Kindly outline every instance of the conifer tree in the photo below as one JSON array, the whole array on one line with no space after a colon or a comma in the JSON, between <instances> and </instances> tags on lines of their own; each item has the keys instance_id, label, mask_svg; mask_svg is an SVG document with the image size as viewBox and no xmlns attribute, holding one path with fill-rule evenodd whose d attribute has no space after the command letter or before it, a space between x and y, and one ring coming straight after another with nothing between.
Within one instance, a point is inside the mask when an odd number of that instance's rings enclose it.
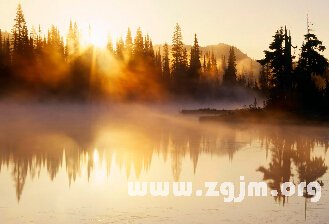
<instances>
[{"instance_id":1,"label":"conifer tree","mask_svg":"<svg viewBox=\"0 0 329 224\"><path fill-rule=\"evenodd\" d=\"M80 36L77 23L76 22L72 23L72 21L70 21L69 29L67 37L65 54L69 59L70 60L71 60L79 54L80 48Z\"/></svg>"},{"instance_id":2,"label":"conifer tree","mask_svg":"<svg viewBox=\"0 0 329 224\"><path fill-rule=\"evenodd\" d=\"M264 59L257 61L267 70L261 75L267 75L268 77L262 79L267 79L267 86L269 90L269 99L267 100L268 106L273 107L285 107L293 105L291 101L293 84L292 81L292 62L293 58L291 52L292 45L291 41L291 37L286 28L286 26L284 30L282 27L276 31L275 35L273 36L273 40L269 47L269 50L264 51L265 55Z\"/></svg>"},{"instance_id":3,"label":"conifer tree","mask_svg":"<svg viewBox=\"0 0 329 224\"><path fill-rule=\"evenodd\" d=\"M124 53L125 47L124 42L122 37L120 37L120 38L116 43L116 55L118 59L123 60L124 58Z\"/></svg>"},{"instance_id":4,"label":"conifer tree","mask_svg":"<svg viewBox=\"0 0 329 224\"><path fill-rule=\"evenodd\" d=\"M163 47L163 61L162 66L163 66L162 70L163 76L165 80L170 79L170 65L169 52L169 48L167 43L165 43Z\"/></svg>"},{"instance_id":5,"label":"conifer tree","mask_svg":"<svg viewBox=\"0 0 329 224\"><path fill-rule=\"evenodd\" d=\"M143 35L140 27L139 29L138 27L134 41L133 54L135 59L141 59L143 57L144 53L144 40Z\"/></svg>"},{"instance_id":6,"label":"conifer tree","mask_svg":"<svg viewBox=\"0 0 329 224\"><path fill-rule=\"evenodd\" d=\"M190 72L192 76L198 76L199 72L201 71L201 67L200 56L201 55L200 48L198 42L197 36L195 33L194 39L194 43L191 49L190 56Z\"/></svg>"},{"instance_id":7,"label":"conifer tree","mask_svg":"<svg viewBox=\"0 0 329 224\"><path fill-rule=\"evenodd\" d=\"M314 75L323 75L326 70L328 66L328 62L326 58L321 54L326 48L322 45L322 41L318 40L317 36L315 34L311 33L310 34L310 29L308 29L308 33L303 37L305 37L305 41L302 46L297 68L297 70L301 72L302 79L306 80L307 82L311 80L311 76Z\"/></svg>"},{"instance_id":8,"label":"conifer tree","mask_svg":"<svg viewBox=\"0 0 329 224\"><path fill-rule=\"evenodd\" d=\"M316 76L325 76L327 70L329 65L327 59L321 53L326 49L324 45L323 47L322 41L318 40L317 36L311 32L308 21L307 34L304 35L304 42L301 48L301 51L296 70L298 94L300 98L300 104L302 104L304 108L311 108L315 109L315 106L319 106L321 97L322 97L320 92L313 79Z\"/></svg>"},{"instance_id":9,"label":"conifer tree","mask_svg":"<svg viewBox=\"0 0 329 224\"><path fill-rule=\"evenodd\" d=\"M175 28L172 40L172 73L174 77L178 76L179 75L181 76L185 74L186 70L187 53L183 43L181 29L178 23L177 23L175 27Z\"/></svg>"},{"instance_id":10,"label":"conifer tree","mask_svg":"<svg viewBox=\"0 0 329 224\"><path fill-rule=\"evenodd\" d=\"M204 54L203 59L203 67L202 65L203 69L203 72L206 73L207 71L206 58L206 54Z\"/></svg>"},{"instance_id":11,"label":"conifer tree","mask_svg":"<svg viewBox=\"0 0 329 224\"><path fill-rule=\"evenodd\" d=\"M157 74L157 75L161 76L162 74L162 59L160 47L159 48L156 52L154 58L154 63Z\"/></svg>"},{"instance_id":12,"label":"conifer tree","mask_svg":"<svg viewBox=\"0 0 329 224\"><path fill-rule=\"evenodd\" d=\"M133 51L133 41L131 32L130 28L128 28L126 36L125 44L127 53L127 55L130 59L131 58Z\"/></svg>"},{"instance_id":13,"label":"conifer tree","mask_svg":"<svg viewBox=\"0 0 329 224\"><path fill-rule=\"evenodd\" d=\"M223 80L223 84L226 85L232 85L236 84L237 78L236 60L235 51L234 52L234 47L231 47L229 52L229 56L227 66L227 68L224 74Z\"/></svg>"},{"instance_id":14,"label":"conifer tree","mask_svg":"<svg viewBox=\"0 0 329 224\"><path fill-rule=\"evenodd\" d=\"M26 59L28 56L30 45L28 34L28 31L23 11L21 5L20 3L17 8L16 17L14 20L15 22L12 31L13 53L14 61L17 62L22 59Z\"/></svg>"}]
</instances>

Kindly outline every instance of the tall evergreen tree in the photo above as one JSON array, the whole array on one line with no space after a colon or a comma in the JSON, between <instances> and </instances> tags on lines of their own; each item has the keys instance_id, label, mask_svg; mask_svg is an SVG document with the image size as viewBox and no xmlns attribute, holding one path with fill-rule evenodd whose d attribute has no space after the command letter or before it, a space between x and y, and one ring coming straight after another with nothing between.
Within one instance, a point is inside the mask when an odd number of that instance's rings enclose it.
<instances>
[{"instance_id":1,"label":"tall evergreen tree","mask_svg":"<svg viewBox=\"0 0 329 224\"><path fill-rule=\"evenodd\" d=\"M223 84L226 85L232 85L236 84L237 78L236 60L235 51L234 52L234 47L232 46L229 51L229 56L226 70L224 74L223 80Z\"/></svg>"},{"instance_id":2,"label":"tall evergreen tree","mask_svg":"<svg viewBox=\"0 0 329 224\"><path fill-rule=\"evenodd\" d=\"M135 59L139 59L138 60L142 58L144 54L144 40L143 35L140 27L139 29L138 27L134 41L133 54Z\"/></svg>"},{"instance_id":3,"label":"tall evergreen tree","mask_svg":"<svg viewBox=\"0 0 329 224\"><path fill-rule=\"evenodd\" d=\"M70 21L69 29L67 37L65 53L69 60L71 60L76 57L79 53L80 49L80 36L78 26L76 22L72 23L72 21Z\"/></svg>"},{"instance_id":4,"label":"tall evergreen tree","mask_svg":"<svg viewBox=\"0 0 329 224\"><path fill-rule=\"evenodd\" d=\"M190 56L190 72L192 75L193 76L198 76L199 72L201 72L201 68L200 55L201 55L200 48L198 42L197 36L195 33L194 39L194 43L191 49Z\"/></svg>"},{"instance_id":5,"label":"tall evergreen tree","mask_svg":"<svg viewBox=\"0 0 329 224\"><path fill-rule=\"evenodd\" d=\"M154 59L154 63L156 70L157 75L161 77L162 73L162 59L160 47L159 47L155 54Z\"/></svg>"},{"instance_id":6,"label":"tall evergreen tree","mask_svg":"<svg viewBox=\"0 0 329 224\"><path fill-rule=\"evenodd\" d=\"M291 41L291 37L286 28L285 29L281 28L275 32L274 39L270 45L268 50L264 51L265 55L264 59L257 61L268 70L263 75L267 74L269 76L265 79L268 80L268 87L270 91L270 94L268 102L269 106L277 106L281 107L284 106L286 107L292 105L291 99L291 95L293 86L292 81L292 62L293 58L291 52L292 45Z\"/></svg>"},{"instance_id":7,"label":"tall evergreen tree","mask_svg":"<svg viewBox=\"0 0 329 224\"><path fill-rule=\"evenodd\" d=\"M133 51L133 41L131 32L130 28L128 28L126 36L125 44L127 53L127 55L130 59L131 58Z\"/></svg>"},{"instance_id":8,"label":"tall evergreen tree","mask_svg":"<svg viewBox=\"0 0 329 224\"><path fill-rule=\"evenodd\" d=\"M269 84L268 77L270 77L270 72L268 66L269 65L262 65L259 77L259 87L264 93L268 93L267 92L269 88Z\"/></svg>"},{"instance_id":9,"label":"tall evergreen tree","mask_svg":"<svg viewBox=\"0 0 329 224\"><path fill-rule=\"evenodd\" d=\"M163 69L162 67L163 76L165 80L169 80L170 78L170 63L169 52L169 48L167 43L165 43L163 47L163 64L162 62Z\"/></svg>"},{"instance_id":10,"label":"tall evergreen tree","mask_svg":"<svg viewBox=\"0 0 329 224\"><path fill-rule=\"evenodd\" d=\"M303 37L305 37L305 41L302 46L297 68L297 70L301 72L302 79L306 80L308 83L311 79L312 75L323 75L326 70L328 66L328 62L326 58L321 54L326 48L322 45L322 41L318 40L317 36L315 34L311 33L310 34L310 30L308 27L308 33Z\"/></svg>"},{"instance_id":11,"label":"tall evergreen tree","mask_svg":"<svg viewBox=\"0 0 329 224\"><path fill-rule=\"evenodd\" d=\"M20 3L17 8L16 16L15 20L14 18L15 23L12 30L12 34L13 52L14 61L17 62L22 59L27 59L29 53L30 45L27 26L23 11Z\"/></svg>"},{"instance_id":12,"label":"tall evergreen tree","mask_svg":"<svg viewBox=\"0 0 329 224\"><path fill-rule=\"evenodd\" d=\"M116 43L116 55L118 59L122 60L124 59L124 55L125 47L124 42L122 37L120 37L120 38Z\"/></svg>"},{"instance_id":13,"label":"tall evergreen tree","mask_svg":"<svg viewBox=\"0 0 329 224\"><path fill-rule=\"evenodd\" d=\"M175 28L172 40L172 73L174 77L174 78L178 76L184 76L186 71L186 67L187 55L186 49L184 47L182 35L181 30L181 28L177 22Z\"/></svg>"},{"instance_id":14,"label":"tall evergreen tree","mask_svg":"<svg viewBox=\"0 0 329 224\"><path fill-rule=\"evenodd\" d=\"M144 45L144 54L146 58L150 61L154 61L154 56L155 56L154 52L153 45L152 41L148 34L147 34L145 38Z\"/></svg>"},{"instance_id":15,"label":"tall evergreen tree","mask_svg":"<svg viewBox=\"0 0 329 224\"><path fill-rule=\"evenodd\" d=\"M224 74L227 68L227 64L225 55L222 56L221 64L221 68L222 76L224 76Z\"/></svg>"},{"instance_id":16,"label":"tall evergreen tree","mask_svg":"<svg viewBox=\"0 0 329 224\"><path fill-rule=\"evenodd\" d=\"M213 51L212 50L210 64L211 64L210 66L211 73L215 78L219 78L217 77L218 73L217 60L215 56Z\"/></svg>"},{"instance_id":17,"label":"tall evergreen tree","mask_svg":"<svg viewBox=\"0 0 329 224\"><path fill-rule=\"evenodd\" d=\"M329 64L326 58L321 54L326 48L323 46L322 41L318 40L317 36L311 32L308 21L307 33L304 37L304 42L301 48L301 51L296 70L298 94L299 94L301 102L305 108L309 108L314 106L314 104L319 104L321 96L320 96L318 88L314 82L313 77L318 76L324 76Z\"/></svg>"},{"instance_id":18,"label":"tall evergreen tree","mask_svg":"<svg viewBox=\"0 0 329 224\"><path fill-rule=\"evenodd\" d=\"M206 73L207 71L206 57L206 54L204 54L203 59L203 67L202 65L203 69L203 73Z\"/></svg>"}]
</instances>

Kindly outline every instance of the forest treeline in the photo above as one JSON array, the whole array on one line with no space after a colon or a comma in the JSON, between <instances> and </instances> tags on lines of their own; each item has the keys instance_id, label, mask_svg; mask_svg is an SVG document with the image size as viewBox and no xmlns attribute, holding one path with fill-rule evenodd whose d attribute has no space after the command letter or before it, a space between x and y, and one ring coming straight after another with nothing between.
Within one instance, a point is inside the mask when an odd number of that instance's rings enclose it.
<instances>
[{"instance_id":1,"label":"forest treeline","mask_svg":"<svg viewBox=\"0 0 329 224\"><path fill-rule=\"evenodd\" d=\"M258 87L255 77L248 80L247 76L237 76L235 48L231 47L228 58L223 57L218 60L212 51L201 52L196 34L193 45L188 52L183 42L181 27L176 23L171 43L158 47L154 47L150 35L144 35L139 27L134 37L129 27L125 38L119 38L114 44L109 37L106 52L99 50L91 44L87 47L81 45L81 35L77 23L70 22L68 35L64 38L56 26L52 25L45 36L41 28L28 30L21 5L19 4L13 26L10 34L0 36L0 55L1 91L2 95L36 95L42 97L74 98L82 99L106 97L123 100L130 99L161 99L167 97L186 97L202 99L213 99L223 96L230 88L220 88L224 85L251 89Z\"/></svg>"},{"instance_id":2,"label":"forest treeline","mask_svg":"<svg viewBox=\"0 0 329 224\"><path fill-rule=\"evenodd\" d=\"M323 52L326 48L313 32L310 27L310 24L307 18L307 32L304 36L304 41L301 47L298 59L291 53L296 47L292 43L292 39L290 33L287 29L282 27L276 31L268 50L264 50L265 57L258 61L262 66L262 70L260 74L259 81L260 87L264 93L268 96L266 104L267 108L283 109L296 112L325 112L329 110L329 93L328 60L323 56Z\"/></svg>"},{"instance_id":3,"label":"forest treeline","mask_svg":"<svg viewBox=\"0 0 329 224\"><path fill-rule=\"evenodd\" d=\"M262 60L258 60L262 67L260 74L250 75L238 74L235 52L237 48L231 47L227 58L223 57L218 59L213 52L201 52L196 33L192 48L188 51L183 42L181 27L176 23L170 45L166 43L158 48L154 47L151 37L143 34L139 27L134 37L129 27L125 38L119 38L114 44L110 37L105 51L100 51L91 44L87 48L81 45L81 35L77 23L70 22L68 34L64 39L57 27L52 25L45 36L41 28L28 30L21 5L19 4L11 34L3 35L0 31L0 91L2 96L24 96L53 97L61 99L99 99L103 97L122 100L153 99L188 97L196 99L218 99L222 97L243 95L245 93L262 94L266 96L264 104L267 108L277 108L295 111L318 110L325 111L329 110L329 94L328 61L321 53L326 49L309 27L297 59L292 52L295 48L289 31L283 27L276 31L268 50L264 51L265 56ZM250 101L254 101L253 96Z\"/></svg>"}]
</instances>

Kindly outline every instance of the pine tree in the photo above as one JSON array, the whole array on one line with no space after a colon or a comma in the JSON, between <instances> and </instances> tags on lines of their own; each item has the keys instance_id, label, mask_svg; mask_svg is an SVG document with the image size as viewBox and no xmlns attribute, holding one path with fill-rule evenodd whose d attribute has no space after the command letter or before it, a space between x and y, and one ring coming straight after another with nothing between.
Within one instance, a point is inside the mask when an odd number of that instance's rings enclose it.
<instances>
[{"instance_id":1,"label":"pine tree","mask_svg":"<svg viewBox=\"0 0 329 224\"><path fill-rule=\"evenodd\" d=\"M292 45L291 41L291 37L286 28L284 30L282 27L276 31L275 35L273 36L273 40L269 47L269 50L264 51L265 55L264 59L258 61L263 67L264 65L268 72L262 74L268 76L266 79L268 84L269 92L268 106L273 107L286 107L291 105L291 100L288 101L291 97L293 85L292 80L292 62L293 58L291 52Z\"/></svg>"},{"instance_id":2,"label":"pine tree","mask_svg":"<svg viewBox=\"0 0 329 224\"><path fill-rule=\"evenodd\" d=\"M267 92L269 88L269 84L268 77L270 76L269 72L270 73L268 66L269 65L262 65L259 77L259 88L263 91L261 92L267 93Z\"/></svg>"},{"instance_id":3,"label":"pine tree","mask_svg":"<svg viewBox=\"0 0 329 224\"><path fill-rule=\"evenodd\" d=\"M177 23L175 27L175 28L172 40L172 73L174 77L178 76L179 75L181 76L185 74L186 70L187 53L182 40L182 36L181 29L178 23Z\"/></svg>"},{"instance_id":4,"label":"pine tree","mask_svg":"<svg viewBox=\"0 0 329 224\"><path fill-rule=\"evenodd\" d=\"M123 60L124 58L124 48L125 50L124 42L122 37L120 37L120 38L116 43L116 55L118 59Z\"/></svg>"},{"instance_id":5,"label":"pine tree","mask_svg":"<svg viewBox=\"0 0 329 224\"><path fill-rule=\"evenodd\" d=\"M188 55L186 47L185 49L184 47L183 52L182 65L183 71L187 72L186 71L189 65L188 64Z\"/></svg>"},{"instance_id":6,"label":"pine tree","mask_svg":"<svg viewBox=\"0 0 329 224\"><path fill-rule=\"evenodd\" d=\"M161 76L162 74L162 59L160 47L159 48L156 52L154 58L154 63L156 70L157 74Z\"/></svg>"},{"instance_id":7,"label":"pine tree","mask_svg":"<svg viewBox=\"0 0 329 224\"><path fill-rule=\"evenodd\" d=\"M144 39L144 54L146 57L149 53L150 44L149 35L147 34Z\"/></svg>"},{"instance_id":8,"label":"pine tree","mask_svg":"<svg viewBox=\"0 0 329 224\"><path fill-rule=\"evenodd\" d=\"M261 63L259 64L266 65L266 63L271 70L271 76L268 78L270 83L270 88L275 88L277 92L284 92L291 88L291 74L292 70L291 39L290 35L288 35L286 27L284 31L282 27L276 31L275 35L273 36L274 40L269 46L270 50L264 51L265 55L264 59L257 61Z\"/></svg>"},{"instance_id":9,"label":"pine tree","mask_svg":"<svg viewBox=\"0 0 329 224\"><path fill-rule=\"evenodd\" d=\"M312 75L323 75L326 70L328 66L328 62L326 58L321 54L326 48L322 45L322 41L318 40L317 36L314 34L310 33L310 29L308 29L308 33L303 37L305 37L305 41L302 46L301 51L300 57L298 63L297 70L301 72L304 77L303 78L308 81L310 81Z\"/></svg>"},{"instance_id":10,"label":"pine tree","mask_svg":"<svg viewBox=\"0 0 329 224\"><path fill-rule=\"evenodd\" d=\"M34 42L35 46L35 54L37 58L41 56L43 50L44 44L43 46L42 33L41 26L39 25L37 34L36 35Z\"/></svg>"},{"instance_id":11,"label":"pine tree","mask_svg":"<svg viewBox=\"0 0 329 224\"><path fill-rule=\"evenodd\" d=\"M76 22L72 23L72 21L70 21L69 30L68 32L65 50L65 55L69 58L67 59L71 60L76 57L79 53L80 49L80 36L77 23Z\"/></svg>"},{"instance_id":12,"label":"pine tree","mask_svg":"<svg viewBox=\"0 0 329 224\"><path fill-rule=\"evenodd\" d=\"M139 29L138 27L134 41L133 53L134 59L141 59L143 57L144 53L144 40L143 35L140 27Z\"/></svg>"},{"instance_id":13,"label":"pine tree","mask_svg":"<svg viewBox=\"0 0 329 224\"><path fill-rule=\"evenodd\" d=\"M227 68L224 74L223 80L223 84L228 85L235 85L237 80L237 75L236 62L236 58L235 54L234 47L231 47L229 52L229 56L228 61Z\"/></svg>"},{"instance_id":14,"label":"pine tree","mask_svg":"<svg viewBox=\"0 0 329 224\"><path fill-rule=\"evenodd\" d=\"M145 39L144 44L144 53L145 59L149 60L150 61L154 61L154 55L155 57L154 53L153 44L151 39L148 34L147 34L144 39Z\"/></svg>"},{"instance_id":15,"label":"pine tree","mask_svg":"<svg viewBox=\"0 0 329 224\"><path fill-rule=\"evenodd\" d=\"M15 22L12 31L13 53L14 61L17 62L22 59L27 59L29 53L30 45L28 34L28 31L23 11L21 5L20 3L17 8L16 17L14 20Z\"/></svg>"},{"instance_id":16,"label":"pine tree","mask_svg":"<svg viewBox=\"0 0 329 224\"><path fill-rule=\"evenodd\" d=\"M194 39L194 43L191 49L190 56L190 72L192 76L198 76L199 72L201 71L201 67L200 56L201 55L200 48L198 42L197 36L195 33Z\"/></svg>"},{"instance_id":17,"label":"pine tree","mask_svg":"<svg viewBox=\"0 0 329 224\"><path fill-rule=\"evenodd\" d=\"M149 53L148 53L152 60L154 60L155 53L154 52L153 43L150 37L149 44Z\"/></svg>"},{"instance_id":18,"label":"pine tree","mask_svg":"<svg viewBox=\"0 0 329 224\"><path fill-rule=\"evenodd\" d=\"M215 56L213 51L212 50L211 57L211 72L213 76L217 77L218 73L217 62L217 60Z\"/></svg>"},{"instance_id":19,"label":"pine tree","mask_svg":"<svg viewBox=\"0 0 329 224\"><path fill-rule=\"evenodd\" d=\"M78 54L80 50L80 35L78 26L76 22L74 24L74 44L73 46L75 54Z\"/></svg>"},{"instance_id":20,"label":"pine tree","mask_svg":"<svg viewBox=\"0 0 329 224\"><path fill-rule=\"evenodd\" d=\"M211 71L211 59L209 55L211 54L207 53L208 57L207 58L207 62L206 69L209 74Z\"/></svg>"},{"instance_id":21,"label":"pine tree","mask_svg":"<svg viewBox=\"0 0 329 224\"><path fill-rule=\"evenodd\" d=\"M296 70L297 81L297 85L298 92L300 99L300 104L302 104L304 108L310 109L314 109L320 104L321 94L312 77L318 76L322 76L324 77L329 65L327 60L321 53L326 49L324 45L323 47L322 41L318 40L317 36L312 33L308 22L307 33L304 37L305 39L301 49L301 51Z\"/></svg>"},{"instance_id":22,"label":"pine tree","mask_svg":"<svg viewBox=\"0 0 329 224\"><path fill-rule=\"evenodd\" d=\"M221 70L223 76L227 68L227 64L225 55L222 56L221 65Z\"/></svg>"},{"instance_id":23,"label":"pine tree","mask_svg":"<svg viewBox=\"0 0 329 224\"><path fill-rule=\"evenodd\" d=\"M204 54L203 59L203 67L202 65L203 69L203 72L206 73L207 71L206 58L206 54Z\"/></svg>"},{"instance_id":24,"label":"pine tree","mask_svg":"<svg viewBox=\"0 0 329 224\"><path fill-rule=\"evenodd\" d=\"M129 31L127 31L125 43L127 54L128 57L131 58L133 53L133 41L131 31L129 27L128 30Z\"/></svg>"},{"instance_id":25,"label":"pine tree","mask_svg":"<svg viewBox=\"0 0 329 224\"><path fill-rule=\"evenodd\" d=\"M162 66L163 66L162 70L163 76L165 80L169 80L170 78L170 65L169 52L169 48L167 43L165 43L163 47L163 62Z\"/></svg>"}]
</instances>

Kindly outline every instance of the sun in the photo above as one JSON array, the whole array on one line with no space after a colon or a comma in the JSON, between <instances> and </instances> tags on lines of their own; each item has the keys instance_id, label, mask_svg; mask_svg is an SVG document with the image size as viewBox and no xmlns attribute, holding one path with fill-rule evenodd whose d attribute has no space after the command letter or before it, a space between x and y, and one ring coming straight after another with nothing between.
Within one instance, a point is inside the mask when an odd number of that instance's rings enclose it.
<instances>
[{"instance_id":1,"label":"sun","mask_svg":"<svg viewBox=\"0 0 329 224\"><path fill-rule=\"evenodd\" d=\"M108 36L107 32L102 29L100 29L89 26L89 28L87 29L82 30L81 34L81 42L83 46L88 47L91 45L92 45L98 48L106 48L107 46L108 40Z\"/></svg>"},{"instance_id":2,"label":"sun","mask_svg":"<svg viewBox=\"0 0 329 224\"><path fill-rule=\"evenodd\" d=\"M106 48L108 41L108 39L107 34L101 31L97 31L93 33L92 32L90 40L91 44L99 48Z\"/></svg>"}]
</instances>

